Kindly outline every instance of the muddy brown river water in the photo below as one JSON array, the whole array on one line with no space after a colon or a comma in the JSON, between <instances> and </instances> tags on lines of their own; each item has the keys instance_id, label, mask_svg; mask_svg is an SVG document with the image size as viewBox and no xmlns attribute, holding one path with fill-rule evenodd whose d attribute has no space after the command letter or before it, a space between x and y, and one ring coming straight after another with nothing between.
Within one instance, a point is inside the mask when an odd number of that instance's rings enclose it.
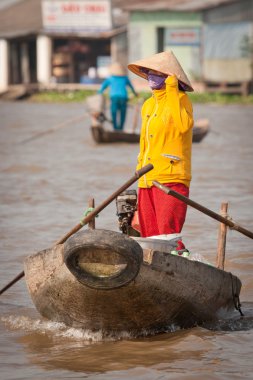
<instances>
[{"instance_id":1,"label":"muddy brown river water","mask_svg":"<svg viewBox=\"0 0 253 380\"><path fill-rule=\"evenodd\" d=\"M228 230L225 269L237 275L242 281L241 299L243 319L236 310L230 321L221 320L215 325L184 330L177 330L159 335L134 339L127 336L115 341L101 341L100 335L74 329L42 319L35 309L27 291L25 281L21 280L0 297L0 379L6 380L37 379L75 379L116 380L133 379L140 380L185 379L253 379L253 260L253 247L252 240L236 231ZM51 246L78 223L90 197L94 197L97 205L101 203L132 176L135 169L138 145L121 144L96 146L92 140L89 130L89 119L84 104L35 104L25 102L0 102L0 191L1 199L0 212L1 234L0 271L0 289L23 270L23 259L29 254ZM221 201L229 201L229 214L238 224L253 231L253 107L234 105L228 106L206 105L195 105L195 118L209 117L212 131L200 144L193 144L193 177L190 194L191 199L219 213ZM218 223L196 210L188 208L187 218L183 231L184 242L191 252L199 253L214 265L217 247ZM96 227L118 230L115 202L104 209L96 220ZM134 114L129 110L127 124L130 129Z\"/></svg>"}]
</instances>

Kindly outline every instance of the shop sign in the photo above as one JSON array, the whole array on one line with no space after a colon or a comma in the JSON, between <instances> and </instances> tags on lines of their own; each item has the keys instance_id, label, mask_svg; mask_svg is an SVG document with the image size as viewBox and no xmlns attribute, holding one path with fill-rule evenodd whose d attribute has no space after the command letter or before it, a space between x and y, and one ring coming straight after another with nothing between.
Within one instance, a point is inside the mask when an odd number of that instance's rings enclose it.
<instances>
[{"instance_id":1,"label":"shop sign","mask_svg":"<svg viewBox=\"0 0 253 380\"><path fill-rule=\"evenodd\" d=\"M67 0L42 0L42 11L43 25L44 29L51 31L73 32L102 31L109 30L112 28L111 5L111 0L94 0L90 1L84 0L71 1Z\"/></svg>"},{"instance_id":2,"label":"shop sign","mask_svg":"<svg viewBox=\"0 0 253 380\"><path fill-rule=\"evenodd\" d=\"M200 45L200 29L198 28L178 28L172 29L166 28L165 33L165 45L177 45L175 46L182 45Z\"/></svg>"}]
</instances>

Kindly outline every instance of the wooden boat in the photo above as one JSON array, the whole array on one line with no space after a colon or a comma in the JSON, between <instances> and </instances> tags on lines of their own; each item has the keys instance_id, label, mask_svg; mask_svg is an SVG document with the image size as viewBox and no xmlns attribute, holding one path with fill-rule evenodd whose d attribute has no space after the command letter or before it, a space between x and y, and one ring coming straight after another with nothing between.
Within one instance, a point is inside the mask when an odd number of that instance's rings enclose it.
<instances>
[{"instance_id":1,"label":"wooden boat","mask_svg":"<svg viewBox=\"0 0 253 380\"><path fill-rule=\"evenodd\" d=\"M193 143L197 143L201 142L208 133L209 133L210 129L210 124L208 119L198 119L195 123L194 127L193 128Z\"/></svg>"},{"instance_id":2,"label":"wooden boat","mask_svg":"<svg viewBox=\"0 0 253 380\"><path fill-rule=\"evenodd\" d=\"M127 143L139 143L140 136L139 133L130 132L124 131L114 131L109 129L105 129L102 124L98 124L90 127L93 139L97 144L114 143L124 142ZM209 133L210 127L208 119L200 119L196 121L196 122L193 128L193 143L198 143L202 141L204 137Z\"/></svg>"},{"instance_id":3,"label":"wooden boat","mask_svg":"<svg viewBox=\"0 0 253 380\"><path fill-rule=\"evenodd\" d=\"M105 97L101 94L94 94L96 95L89 96L86 100L87 109L91 118L91 125L90 129L93 140L98 144L113 143L125 142L126 143L139 143L140 135L138 131L137 133L138 118L140 114L140 110L141 102L138 102L135 107L133 122L133 128L131 132L125 131L118 131L112 130L112 121L106 117L106 101ZM195 122L193 129L193 143L200 143L210 130L209 119L200 119ZM110 129L106 128L103 126L106 121L110 125Z\"/></svg>"},{"instance_id":4,"label":"wooden boat","mask_svg":"<svg viewBox=\"0 0 253 380\"><path fill-rule=\"evenodd\" d=\"M127 143L139 143L140 137L139 133L130 133L123 131L115 131L103 128L102 124L101 126L92 126L91 128L91 132L93 139L97 144L114 143L124 142Z\"/></svg>"},{"instance_id":5,"label":"wooden boat","mask_svg":"<svg viewBox=\"0 0 253 380\"><path fill-rule=\"evenodd\" d=\"M169 331L172 326L187 328L206 322L214 321L218 318L220 311L228 313L236 306L236 297L240 296L241 282L236 276L206 264L168 253L172 250L175 243L167 244L167 249L158 250L142 248L143 244L138 238L132 238L120 233L106 230L87 230L79 232L68 239L66 243L42 251L27 257L25 261L25 278L32 299L39 313L47 319L64 323L68 326L85 329L94 332L99 331L105 336L116 336L126 332L133 336L137 336ZM150 244L157 244L150 240Z\"/></svg>"}]
</instances>

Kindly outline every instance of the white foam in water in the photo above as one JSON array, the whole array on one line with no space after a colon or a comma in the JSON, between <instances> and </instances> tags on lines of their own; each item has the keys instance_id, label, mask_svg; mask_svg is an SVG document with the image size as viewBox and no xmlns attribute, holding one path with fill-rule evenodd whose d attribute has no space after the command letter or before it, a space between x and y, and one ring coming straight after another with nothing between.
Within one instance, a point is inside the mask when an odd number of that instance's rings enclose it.
<instances>
[{"instance_id":1,"label":"white foam in water","mask_svg":"<svg viewBox=\"0 0 253 380\"><path fill-rule=\"evenodd\" d=\"M87 341L92 342L97 342L105 340L102 331L94 332L87 330L80 329L67 327L64 323L62 323L38 319L34 320L28 317L22 316L16 317L10 316L1 318L1 320L7 324L10 328L36 332L43 334L47 333L52 334L56 336L66 337L71 339ZM109 336L107 340L112 340Z\"/></svg>"},{"instance_id":2,"label":"white foam in water","mask_svg":"<svg viewBox=\"0 0 253 380\"><path fill-rule=\"evenodd\" d=\"M86 341L89 343L105 341L114 341L124 339L129 339L137 337L130 332L124 331L118 333L110 334L106 334L102 330L95 332L88 330L81 329L68 327L63 323L37 319L35 320L25 316L9 316L7 317L2 317L1 320L12 329L21 329L30 332L37 332L41 334L52 334L57 337L66 337L71 339L78 340ZM138 337L143 336L141 337L150 336L155 334L159 331L154 330L154 331L143 329L138 335ZM158 332L174 332L181 329L177 326L173 324L168 326L164 330Z\"/></svg>"}]
</instances>

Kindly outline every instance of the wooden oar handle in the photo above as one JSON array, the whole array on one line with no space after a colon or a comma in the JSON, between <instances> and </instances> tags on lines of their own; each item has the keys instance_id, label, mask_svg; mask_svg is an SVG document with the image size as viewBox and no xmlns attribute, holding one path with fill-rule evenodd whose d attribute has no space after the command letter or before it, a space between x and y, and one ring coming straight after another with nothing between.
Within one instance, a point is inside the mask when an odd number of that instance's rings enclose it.
<instances>
[{"instance_id":1,"label":"wooden oar handle","mask_svg":"<svg viewBox=\"0 0 253 380\"><path fill-rule=\"evenodd\" d=\"M25 273L24 272L23 270L22 272L21 272L10 282L3 288L0 291L0 296L3 293L9 288L23 277Z\"/></svg>"},{"instance_id":2,"label":"wooden oar handle","mask_svg":"<svg viewBox=\"0 0 253 380\"><path fill-rule=\"evenodd\" d=\"M79 230L91 220L98 214L120 194L124 191L135 182L142 176L154 168L152 164L148 164L139 170L135 172L135 175L131 178L108 198L101 204L97 207L90 213L84 218L70 231L65 235L58 241L57 240L56 245L58 244L62 244L71 236Z\"/></svg>"},{"instance_id":3,"label":"wooden oar handle","mask_svg":"<svg viewBox=\"0 0 253 380\"><path fill-rule=\"evenodd\" d=\"M145 166L144 167L137 171L136 172L136 177L139 178L148 172L153 169L153 165L151 164L149 164Z\"/></svg>"},{"instance_id":4,"label":"wooden oar handle","mask_svg":"<svg viewBox=\"0 0 253 380\"><path fill-rule=\"evenodd\" d=\"M231 220L227 219L211 210L186 197L179 193L167 187L156 181L153 181L153 185L155 186L167 194L172 196L180 200L205 214L222 223L223 223L231 228L236 230L241 233L250 238L253 239L253 232L250 231L238 225Z\"/></svg>"}]
</instances>

